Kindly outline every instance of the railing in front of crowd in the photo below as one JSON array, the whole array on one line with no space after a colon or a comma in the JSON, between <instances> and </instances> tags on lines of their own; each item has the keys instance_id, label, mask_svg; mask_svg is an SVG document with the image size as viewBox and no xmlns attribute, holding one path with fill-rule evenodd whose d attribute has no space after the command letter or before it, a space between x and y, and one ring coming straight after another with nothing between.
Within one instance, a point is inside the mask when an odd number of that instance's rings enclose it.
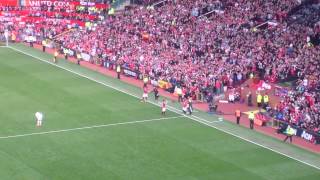
<instances>
[{"instance_id":1,"label":"railing in front of crowd","mask_svg":"<svg viewBox=\"0 0 320 180\"><path fill-rule=\"evenodd\" d=\"M320 144L320 132L313 132L313 131L302 128L295 125L289 124L288 122L274 118L272 118L272 127L277 128L277 133L286 134L287 127L290 125L290 127L294 129L294 135L300 138L304 139L309 142L312 143L316 144Z\"/></svg>"},{"instance_id":2,"label":"railing in front of crowd","mask_svg":"<svg viewBox=\"0 0 320 180\"><path fill-rule=\"evenodd\" d=\"M131 0L117 0L115 1L111 4L112 8L117 9L118 8L123 4L130 1ZM130 4L129 2L128 4Z\"/></svg>"}]
</instances>

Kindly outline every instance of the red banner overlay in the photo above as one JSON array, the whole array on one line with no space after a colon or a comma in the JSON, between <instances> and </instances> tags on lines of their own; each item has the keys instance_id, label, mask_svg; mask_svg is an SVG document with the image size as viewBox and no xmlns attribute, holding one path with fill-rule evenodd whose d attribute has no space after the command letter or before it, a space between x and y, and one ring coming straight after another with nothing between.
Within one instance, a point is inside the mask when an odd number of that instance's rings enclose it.
<instances>
[{"instance_id":1,"label":"red banner overlay","mask_svg":"<svg viewBox=\"0 0 320 180\"><path fill-rule=\"evenodd\" d=\"M107 8L107 6L106 4L102 4L91 2L86 2L70 1L72 2L67 1L49 0L24 0L22 3L22 5L32 7L37 7L44 6L53 7L51 6L58 7L70 7L68 8L73 9L77 6L86 6L100 8Z\"/></svg>"},{"instance_id":2,"label":"red banner overlay","mask_svg":"<svg viewBox=\"0 0 320 180\"><path fill-rule=\"evenodd\" d=\"M46 6L51 7L51 6L58 7L68 7L73 3L71 2L60 1L50 0L25 0L24 3L25 6L38 7L42 6Z\"/></svg>"},{"instance_id":3,"label":"red banner overlay","mask_svg":"<svg viewBox=\"0 0 320 180\"><path fill-rule=\"evenodd\" d=\"M18 0L0 0L0 6L18 6Z\"/></svg>"}]
</instances>

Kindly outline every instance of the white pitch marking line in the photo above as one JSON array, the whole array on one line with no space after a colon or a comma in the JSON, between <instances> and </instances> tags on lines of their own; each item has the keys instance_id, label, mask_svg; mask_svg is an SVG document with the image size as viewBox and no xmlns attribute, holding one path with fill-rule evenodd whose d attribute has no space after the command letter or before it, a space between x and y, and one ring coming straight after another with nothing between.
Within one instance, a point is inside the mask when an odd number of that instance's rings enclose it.
<instances>
[{"instance_id":1,"label":"white pitch marking line","mask_svg":"<svg viewBox=\"0 0 320 180\"><path fill-rule=\"evenodd\" d=\"M188 116L181 113L180 111L173 107L168 106L169 110L171 107L171 111L184 116L190 119L218 130L248 142L264 148L289 158L317 169L320 170L320 167L317 166L304 161L286 154L277 150L274 149L258 143L248 139L235 134L232 132L222 129L218 127L214 126L212 122L206 120L193 115L194 116ZM140 99L140 97L125 91L112 86L82 74L76 72L58 65L48 61L39 58L28 53L22 51L13 47L9 46L11 49L26 55L34 58L41 61L52 65L69 72L80 76L89 80L93 81L97 83L113 89L136 98ZM150 103L154 105L159 106L158 104L150 101L147 101Z\"/></svg>"},{"instance_id":2,"label":"white pitch marking line","mask_svg":"<svg viewBox=\"0 0 320 180\"><path fill-rule=\"evenodd\" d=\"M89 129L99 128L106 127L123 125L134 124L145 123L147 122L160 121L172 119L176 119L184 116L175 116L173 117L167 117L154 119L142 120L126 122L115 123L98 125L88 126L83 127L66 129L58 130L54 130L50 131L40 132L25 134L16 135L4 136L0 137L0 139L6 139L22 137L38 135L50 134L63 132L67 132L80 130Z\"/></svg>"}]
</instances>

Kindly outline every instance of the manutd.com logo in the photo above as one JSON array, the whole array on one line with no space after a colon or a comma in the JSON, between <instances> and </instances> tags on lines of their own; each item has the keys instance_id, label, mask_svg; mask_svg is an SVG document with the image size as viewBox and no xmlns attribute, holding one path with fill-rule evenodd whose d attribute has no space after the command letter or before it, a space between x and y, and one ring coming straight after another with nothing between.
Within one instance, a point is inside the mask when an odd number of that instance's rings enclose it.
<instances>
[{"instance_id":1,"label":"manutd.com logo","mask_svg":"<svg viewBox=\"0 0 320 180\"><path fill-rule=\"evenodd\" d=\"M28 6L38 7L41 6L48 6L63 7L70 6L70 2L61 1L47 0L25 0L25 5Z\"/></svg>"}]
</instances>

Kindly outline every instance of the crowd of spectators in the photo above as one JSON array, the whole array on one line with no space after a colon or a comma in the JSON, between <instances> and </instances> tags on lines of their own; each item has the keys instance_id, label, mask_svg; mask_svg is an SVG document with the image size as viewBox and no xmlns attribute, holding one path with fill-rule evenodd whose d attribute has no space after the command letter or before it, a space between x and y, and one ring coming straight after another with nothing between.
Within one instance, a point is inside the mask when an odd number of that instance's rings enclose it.
<instances>
[{"instance_id":1,"label":"crowd of spectators","mask_svg":"<svg viewBox=\"0 0 320 180\"><path fill-rule=\"evenodd\" d=\"M296 90L290 90L286 96L283 99L277 106L275 112L276 112L275 116L277 119L285 121L302 128L308 130L312 132L319 133L320 117L319 110L320 112L320 96L319 92L309 92L305 91L303 92Z\"/></svg>"},{"instance_id":2,"label":"crowd of spectators","mask_svg":"<svg viewBox=\"0 0 320 180\"><path fill-rule=\"evenodd\" d=\"M43 37L52 38L70 29L70 26L65 22L53 19L52 20L48 20L37 23L28 22L22 23L20 23L0 24L0 34L4 34L5 30L10 30L8 31L12 33L10 34L14 34L16 42L17 41L29 41L27 40L29 36L35 37L35 42L42 43L40 42L46 38Z\"/></svg>"},{"instance_id":3,"label":"crowd of spectators","mask_svg":"<svg viewBox=\"0 0 320 180\"><path fill-rule=\"evenodd\" d=\"M129 9L114 16L110 16L87 29L82 28L60 36L56 39L65 47L80 52L85 52L100 60L115 64L120 64L124 67L143 74L147 74L151 79L163 80L171 83L173 87L182 87L185 93L195 98L211 100L213 95L222 93L226 87L235 87L253 75L270 82L296 81L294 87L283 99L275 109L278 118L313 131L319 131L320 122L319 117L320 100L319 96L320 84L320 47L317 43L320 32L320 23L307 24L291 21L306 16L311 13L312 17L308 16L308 21L320 22L319 14L311 12L320 10L320 6L315 0L312 5L300 6L305 2L300 0L226 0L222 1L210 0L168 0L164 5L154 8L147 6L141 6ZM302 6L295 13L293 9Z\"/></svg>"}]
</instances>

